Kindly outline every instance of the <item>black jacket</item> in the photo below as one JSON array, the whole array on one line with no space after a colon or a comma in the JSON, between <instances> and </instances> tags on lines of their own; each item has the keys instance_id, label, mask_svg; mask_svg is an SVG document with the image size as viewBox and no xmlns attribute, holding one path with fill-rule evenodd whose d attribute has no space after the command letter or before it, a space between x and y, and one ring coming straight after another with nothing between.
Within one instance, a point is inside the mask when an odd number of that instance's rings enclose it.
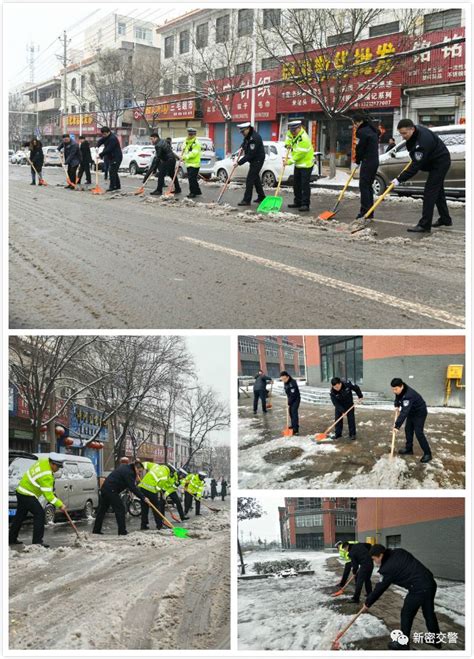
<instances>
[{"instance_id":1,"label":"black jacket","mask_svg":"<svg viewBox=\"0 0 474 659\"><path fill-rule=\"evenodd\" d=\"M221 496L226 496L227 494L227 481L223 480L221 482Z\"/></svg>"},{"instance_id":2,"label":"black jacket","mask_svg":"<svg viewBox=\"0 0 474 659\"><path fill-rule=\"evenodd\" d=\"M124 464L112 471L106 479L102 487L111 489L114 493L120 493L125 490L128 489L134 493L138 497L143 501L146 495L136 486L136 477L133 465L128 464Z\"/></svg>"},{"instance_id":3,"label":"black jacket","mask_svg":"<svg viewBox=\"0 0 474 659\"><path fill-rule=\"evenodd\" d=\"M217 496L217 483L215 479L212 479L211 482L211 496Z\"/></svg>"},{"instance_id":4,"label":"black jacket","mask_svg":"<svg viewBox=\"0 0 474 659\"><path fill-rule=\"evenodd\" d=\"M366 599L365 604L369 607L376 602L389 586L393 584L400 586L412 592L417 592L432 588L436 585L432 572L427 568L410 553L403 549L386 549L383 556L382 563L379 569L379 574L382 575L382 580L377 584L372 592Z\"/></svg>"},{"instance_id":5,"label":"black jacket","mask_svg":"<svg viewBox=\"0 0 474 659\"><path fill-rule=\"evenodd\" d=\"M73 166L78 166L81 162L81 154L79 146L76 142L71 141L71 142L67 144L63 142L57 147L58 151L64 150L64 161L66 165Z\"/></svg>"},{"instance_id":6,"label":"black jacket","mask_svg":"<svg viewBox=\"0 0 474 659\"><path fill-rule=\"evenodd\" d=\"M100 138L97 142L97 148L104 144L104 148L100 156L102 158L110 163L120 161L122 160L122 151L119 140L115 134L111 133L111 134L105 137Z\"/></svg>"},{"instance_id":7,"label":"black jacket","mask_svg":"<svg viewBox=\"0 0 474 659\"><path fill-rule=\"evenodd\" d=\"M369 122L365 121L356 129L356 136L357 140L355 155L356 163L361 164L362 162L376 166L378 165L379 161L378 145L379 141L379 132L375 126Z\"/></svg>"},{"instance_id":8,"label":"black jacket","mask_svg":"<svg viewBox=\"0 0 474 659\"><path fill-rule=\"evenodd\" d=\"M440 163L450 162L450 156L449 151L443 142L437 134L427 128L417 125L411 138L405 142L412 162L409 168L397 177L400 182L404 182L410 179L420 171L429 171L436 167Z\"/></svg>"},{"instance_id":9,"label":"black jacket","mask_svg":"<svg viewBox=\"0 0 474 659\"><path fill-rule=\"evenodd\" d=\"M349 545L349 549L348 553L351 560L352 565L352 569L355 574L361 567L373 569L373 562L370 556L369 552L371 548L371 544L359 542L357 544Z\"/></svg>"},{"instance_id":10,"label":"black jacket","mask_svg":"<svg viewBox=\"0 0 474 659\"><path fill-rule=\"evenodd\" d=\"M244 154L238 162L239 166L247 162L251 163L254 162L263 162L265 159L265 152L262 138L252 127L247 135L244 139L241 145Z\"/></svg>"},{"instance_id":11,"label":"black jacket","mask_svg":"<svg viewBox=\"0 0 474 659\"><path fill-rule=\"evenodd\" d=\"M349 380L346 381L342 380L342 386L340 391L336 391L332 386L330 392L330 398L337 411L342 413L353 406L353 391L357 395L359 399L363 398L362 392L359 386L353 383Z\"/></svg>"},{"instance_id":12,"label":"black jacket","mask_svg":"<svg viewBox=\"0 0 474 659\"><path fill-rule=\"evenodd\" d=\"M402 392L395 397L394 405L396 408L400 408L400 413L396 421L395 426L399 429L409 415L426 414L427 412L427 408L426 403L420 394L406 384L404 384Z\"/></svg>"},{"instance_id":13,"label":"black jacket","mask_svg":"<svg viewBox=\"0 0 474 659\"><path fill-rule=\"evenodd\" d=\"M266 391L266 386L267 382L271 382L272 378L266 375L261 374L263 375L256 375L255 377L255 381L253 387L254 392L265 391Z\"/></svg>"},{"instance_id":14,"label":"black jacket","mask_svg":"<svg viewBox=\"0 0 474 659\"><path fill-rule=\"evenodd\" d=\"M148 172L153 173L159 167L160 163L165 162L169 164L176 162L176 157L172 149L172 147L165 139L160 139L155 145L155 155L149 167Z\"/></svg>"},{"instance_id":15,"label":"black jacket","mask_svg":"<svg viewBox=\"0 0 474 659\"><path fill-rule=\"evenodd\" d=\"M92 164L93 164L91 153L89 141L85 140L81 143L80 148L80 150L82 162L83 165Z\"/></svg>"},{"instance_id":16,"label":"black jacket","mask_svg":"<svg viewBox=\"0 0 474 659\"><path fill-rule=\"evenodd\" d=\"M44 155L42 147L36 147L31 149L30 148L29 158L33 164L36 169L42 169L44 162Z\"/></svg>"},{"instance_id":17,"label":"black jacket","mask_svg":"<svg viewBox=\"0 0 474 659\"><path fill-rule=\"evenodd\" d=\"M298 385L296 381L291 376L288 381L284 385L285 392L288 400L288 404L291 405L294 403L300 402L300 393Z\"/></svg>"}]
</instances>

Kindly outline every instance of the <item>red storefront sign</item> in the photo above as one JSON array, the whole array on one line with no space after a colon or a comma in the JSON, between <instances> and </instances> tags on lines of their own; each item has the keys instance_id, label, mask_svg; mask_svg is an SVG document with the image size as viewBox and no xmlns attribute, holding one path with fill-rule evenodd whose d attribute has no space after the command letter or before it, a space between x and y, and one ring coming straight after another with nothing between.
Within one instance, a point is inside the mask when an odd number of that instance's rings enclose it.
<instances>
[{"instance_id":1,"label":"red storefront sign","mask_svg":"<svg viewBox=\"0 0 474 659\"><path fill-rule=\"evenodd\" d=\"M403 86L412 86L464 82L466 77L465 64L465 58L466 42L458 44L445 46L413 56L404 64L403 75ZM431 45L445 42L465 36L465 28L454 28L449 30L427 33L416 38L412 45L413 49L431 46Z\"/></svg>"},{"instance_id":2,"label":"red storefront sign","mask_svg":"<svg viewBox=\"0 0 474 659\"><path fill-rule=\"evenodd\" d=\"M95 114L82 114L82 125L81 122L81 117L78 113L73 115L67 115L67 122L66 131L73 133L81 130L82 134L94 134L98 132L97 122Z\"/></svg>"},{"instance_id":3,"label":"red storefront sign","mask_svg":"<svg viewBox=\"0 0 474 659\"><path fill-rule=\"evenodd\" d=\"M31 417L26 399L18 393L17 400L17 409L16 416L21 418L30 419ZM42 422L47 421L51 416L59 411L64 403L62 399L57 399L54 407L54 411L45 411L43 415ZM55 422L69 427L69 421L68 406L63 410L55 420Z\"/></svg>"},{"instance_id":4,"label":"red storefront sign","mask_svg":"<svg viewBox=\"0 0 474 659\"><path fill-rule=\"evenodd\" d=\"M137 457L147 458L156 463L163 463L165 460L165 446L159 445L149 442L141 442L140 440L136 440L136 449L135 449ZM134 450L132 440L130 437L126 437L125 446L125 456L134 457ZM174 451L172 447L167 447L167 461L172 463Z\"/></svg>"},{"instance_id":5,"label":"red storefront sign","mask_svg":"<svg viewBox=\"0 0 474 659\"><path fill-rule=\"evenodd\" d=\"M161 97L148 101L145 111L138 108L134 109L134 120L141 120L145 114L146 119L164 120L187 119L192 119L195 115L195 101L189 98L191 94L181 94L171 96Z\"/></svg>"},{"instance_id":6,"label":"red storefront sign","mask_svg":"<svg viewBox=\"0 0 474 659\"><path fill-rule=\"evenodd\" d=\"M277 109L276 87L270 83L280 78L279 70L260 71L256 75L255 104L255 120L260 121L270 121L276 119ZM231 115L233 121L248 121L251 117L252 93L252 75L248 74L240 80L234 78L223 80L220 88L223 92L237 87L243 89L233 94ZM203 120L207 123L219 123L223 121L223 116L216 103L206 98L203 102ZM232 94L225 94L221 97L225 107L228 107L231 101Z\"/></svg>"}]
</instances>

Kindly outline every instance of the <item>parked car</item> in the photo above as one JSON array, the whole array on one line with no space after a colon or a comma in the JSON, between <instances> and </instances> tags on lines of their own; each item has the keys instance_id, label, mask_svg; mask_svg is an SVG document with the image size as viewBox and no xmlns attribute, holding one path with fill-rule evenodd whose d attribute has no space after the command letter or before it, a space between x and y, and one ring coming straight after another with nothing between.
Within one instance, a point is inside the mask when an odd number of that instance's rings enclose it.
<instances>
[{"instance_id":1,"label":"parked car","mask_svg":"<svg viewBox=\"0 0 474 659\"><path fill-rule=\"evenodd\" d=\"M150 144L151 145L130 145L124 148L122 152L123 154L123 159L120 168L122 170L127 170L133 175L143 173L149 166L154 156L155 152L154 146Z\"/></svg>"},{"instance_id":2,"label":"parked car","mask_svg":"<svg viewBox=\"0 0 474 659\"><path fill-rule=\"evenodd\" d=\"M465 153L466 149L465 138L465 125L452 125L450 126L436 127L432 128L433 132L437 133L446 145L451 155L451 166L445 180L445 188L447 196L465 198ZM403 141L388 152L379 157L379 166L373 187L375 194L380 195L403 168L409 159L405 141ZM422 195L428 172L420 172L407 182L402 183L395 189L395 193L401 195Z\"/></svg>"},{"instance_id":3,"label":"parked car","mask_svg":"<svg viewBox=\"0 0 474 659\"><path fill-rule=\"evenodd\" d=\"M43 146L44 161L44 165L57 166L61 166L60 154L56 147L52 146Z\"/></svg>"},{"instance_id":4,"label":"parked car","mask_svg":"<svg viewBox=\"0 0 474 659\"><path fill-rule=\"evenodd\" d=\"M91 171L95 173L95 164L97 157L97 152L102 152L103 148L102 146L99 150L95 147L91 146L90 149L91 153L91 157L94 163L91 167ZM102 172L103 166L103 161L100 159L98 159L98 170Z\"/></svg>"},{"instance_id":5,"label":"parked car","mask_svg":"<svg viewBox=\"0 0 474 659\"><path fill-rule=\"evenodd\" d=\"M65 504L69 513L78 514L85 517L91 516L98 505L98 482L93 462L88 458L64 453L64 460L62 468L55 475L55 493ZM16 496L15 491L22 476L34 463L40 457L48 457L48 453L35 454L21 451L10 451L9 456L9 516L13 517L16 513ZM52 522L63 517L62 513L58 512L54 506L41 497L40 501L45 509L46 522Z\"/></svg>"},{"instance_id":6,"label":"parked car","mask_svg":"<svg viewBox=\"0 0 474 659\"><path fill-rule=\"evenodd\" d=\"M202 146L201 159L200 174L207 178L211 178L216 161L216 156L213 143L211 139L206 137L198 137L197 139ZM172 138L172 150L180 157L182 152L184 143L186 139L185 137ZM181 179L187 175L186 164L182 163L178 171L178 175Z\"/></svg>"},{"instance_id":7,"label":"parked car","mask_svg":"<svg viewBox=\"0 0 474 659\"><path fill-rule=\"evenodd\" d=\"M265 187L276 187L280 175L283 167L283 160L286 154L285 142L264 141L264 146L266 157L260 175L262 183ZM223 183L226 181L234 165L232 158L237 156L238 150L231 157L227 157L217 162L214 167L213 171L213 175ZM245 163L237 167L233 176L233 180L238 181L245 180L249 167L249 163ZM292 184L294 173L294 165L286 165L282 179L282 184ZM311 176L311 181L318 180L318 168L316 165Z\"/></svg>"},{"instance_id":8,"label":"parked car","mask_svg":"<svg viewBox=\"0 0 474 659\"><path fill-rule=\"evenodd\" d=\"M17 164L22 165L26 164L27 160L26 161L27 153L24 151L21 150L17 151L12 155L10 160L12 164Z\"/></svg>"}]
</instances>

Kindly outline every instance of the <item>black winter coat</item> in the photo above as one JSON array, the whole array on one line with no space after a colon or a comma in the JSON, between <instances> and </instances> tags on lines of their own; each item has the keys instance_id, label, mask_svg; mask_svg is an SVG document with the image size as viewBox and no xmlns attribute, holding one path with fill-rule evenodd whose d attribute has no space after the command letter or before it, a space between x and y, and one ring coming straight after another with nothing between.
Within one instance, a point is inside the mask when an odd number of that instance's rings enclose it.
<instances>
[{"instance_id":1,"label":"black winter coat","mask_svg":"<svg viewBox=\"0 0 474 659\"><path fill-rule=\"evenodd\" d=\"M417 125L411 138L405 142L412 162L409 168L404 172L398 176L399 182L404 182L410 179L420 171L429 171L436 167L439 163L450 162L450 156L449 151L444 143L437 134L427 128Z\"/></svg>"},{"instance_id":2,"label":"black winter coat","mask_svg":"<svg viewBox=\"0 0 474 659\"><path fill-rule=\"evenodd\" d=\"M90 146L89 141L85 140L81 143L80 148L82 163L84 165L90 164L94 164L91 154Z\"/></svg>"},{"instance_id":3,"label":"black winter coat","mask_svg":"<svg viewBox=\"0 0 474 659\"><path fill-rule=\"evenodd\" d=\"M273 379L266 375L256 375L255 377L255 381L253 387L254 392L265 391L266 391L266 386L267 382L271 382L272 380Z\"/></svg>"},{"instance_id":4,"label":"black winter coat","mask_svg":"<svg viewBox=\"0 0 474 659\"><path fill-rule=\"evenodd\" d=\"M376 602L385 591L392 584L398 585L412 592L418 592L432 588L436 585L432 572L427 568L410 553L403 549L386 549L383 556L382 564L379 569L379 573L383 579L377 584L372 592L366 599L365 604L369 607Z\"/></svg>"},{"instance_id":5,"label":"black winter coat","mask_svg":"<svg viewBox=\"0 0 474 659\"><path fill-rule=\"evenodd\" d=\"M351 560L353 572L355 573L362 567L373 569L373 562L371 558L369 552L372 546L368 543L364 543L360 542L349 546L349 549L348 553Z\"/></svg>"},{"instance_id":6,"label":"black winter coat","mask_svg":"<svg viewBox=\"0 0 474 659\"><path fill-rule=\"evenodd\" d=\"M300 398L300 393L298 385L296 381L291 376L288 381L284 385L285 392L288 400L288 404L291 405L294 403L300 402L301 396Z\"/></svg>"},{"instance_id":7,"label":"black winter coat","mask_svg":"<svg viewBox=\"0 0 474 659\"><path fill-rule=\"evenodd\" d=\"M427 408L426 403L420 394L406 384L405 383L402 392L395 397L394 405L396 408L400 408L400 413L396 421L395 426L399 429L409 415L415 416L419 414L427 414Z\"/></svg>"},{"instance_id":8,"label":"black winter coat","mask_svg":"<svg viewBox=\"0 0 474 659\"><path fill-rule=\"evenodd\" d=\"M106 161L110 163L116 162L122 160L122 151L119 140L115 134L112 133L106 137L100 138L97 142L97 149L104 144L104 148L100 156Z\"/></svg>"},{"instance_id":9,"label":"black winter coat","mask_svg":"<svg viewBox=\"0 0 474 659\"><path fill-rule=\"evenodd\" d=\"M254 162L263 162L265 159L265 152L262 137L251 127L249 134L244 139L241 146L244 154L238 162L239 166L247 162L251 163Z\"/></svg>"},{"instance_id":10,"label":"black winter coat","mask_svg":"<svg viewBox=\"0 0 474 659\"><path fill-rule=\"evenodd\" d=\"M221 496L227 496L227 481L223 480L221 482Z\"/></svg>"},{"instance_id":11,"label":"black winter coat","mask_svg":"<svg viewBox=\"0 0 474 659\"><path fill-rule=\"evenodd\" d=\"M371 165L378 166L379 160L378 146L379 140L379 132L375 126L372 123L364 121L356 130L356 135L357 141L355 153L356 164L366 163Z\"/></svg>"},{"instance_id":12,"label":"black winter coat","mask_svg":"<svg viewBox=\"0 0 474 659\"><path fill-rule=\"evenodd\" d=\"M215 479L212 479L211 482L211 497L216 497L217 495L217 483Z\"/></svg>"},{"instance_id":13,"label":"black winter coat","mask_svg":"<svg viewBox=\"0 0 474 659\"><path fill-rule=\"evenodd\" d=\"M44 162L44 155L42 147L34 147L36 148L30 149L29 158L37 170L42 169Z\"/></svg>"},{"instance_id":14,"label":"black winter coat","mask_svg":"<svg viewBox=\"0 0 474 659\"><path fill-rule=\"evenodd\" d=\"M331 386L330 397L332 402L336 409L336 411L342 413L352 407L353 403L353 391L357 395L359 399L363 398L362 392L359 386L351 382L350 380L346 381L342 380L342 386L340 391L337 391Z\"/></svg>"},{"instance_id":15,"label":"black winter coat","mask_svg":"<svg viewBox=\"0 0 474 659\"><path fill-rule=\"evenodd\" d=\"M142 500L144 500L145 496L136 485L136 477L133 465L125 464L126 465L121 465L111 472L102 486L104 488L109 488L118 494L127 489L131 491Z\"/></svg>"},{"instance_id":16,"label":"black winter coat","mask_svg":"<svg viewBox=\"0 0 474 659\"><path fill-rule=\"evenodd\" d=\"M58 151L64 150L64 161L66 165L73 166L78 166L81 162L81 154L79 146L76 142L71 141L71 142L67 144L63 142L57 147Z\"/></svg>"}]
</instances>

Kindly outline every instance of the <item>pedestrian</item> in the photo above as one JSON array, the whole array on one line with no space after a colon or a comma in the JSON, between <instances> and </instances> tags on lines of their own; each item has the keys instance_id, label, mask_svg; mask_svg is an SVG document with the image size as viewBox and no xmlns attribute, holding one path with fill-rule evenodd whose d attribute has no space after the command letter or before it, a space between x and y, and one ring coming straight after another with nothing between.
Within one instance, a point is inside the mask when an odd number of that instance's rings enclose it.
<instances>
[{"instance_id":1,"label":"pedestrian","mask_svg":"<svg viewBox=\"0 0 474 659\"><path fill-rule=\"evenodd\" d=\"M372 206L374 201L373 185L379 164L379 131L368 117L362 113L357 112L353 115L352 120L353 125L356 129L356 139L355 158L356 164L360 166L359 177L360 203L360 211L356 218L362 218ZM373 212L366 218L373 219Z\"/></svg>"},{"instance_id":2,"label":"pedestrian","mask_svg":"<svg viewBox=\"0 0 474 659\"><path fill-rule=\"evenodd\" d=\"M343 574L340 581L338 585L339 588L343 588L348 581L352 566L352 561L349 555L348 548L344 549L343 545L344 545L343 541L338 541L335 545L339 552L339 556L344 562L344 569ZM347 541L346 544L350 545L357 544L358 541Z\"/></svg>"},{"instance_id":3,"label":"pedestrian","mask_svg":"<svg viewBox=\"0 0 474 659\"><path fill-rule=\"evenodd\" d=\"M99 156L108 167L109 185L107 192L113 192L121 189L121 184L118 172L123 158L120 143L116 135L112 133L109 127L105 126L100 129L102 136L97 142L97 149L104 144L104 147Z\"/></svg>"},{"instance_id":4,"label":"pedestrian","mask_svg":"<svg viewBox=\"0 0 474 659\"><path fill-rule=\"evenodd\" d=\"M349 380L345 381L337 377L333 377L331 381L330 398L335 408L335 420L339 419L342 415L354 405L353 392L357 395L359 404L363 402L363 395L360 387ZM346 415L349 431L349 439L356 440L356 425L354 408ZM334 439L338 439L342 436L343 426L343 419L339 420L335 427L335 435Z\"/></svg>"},{"instance_id":5,"label":"pedestrian","mask_svg":"<svg viewBox=\"0 0 474 659\"><path fill-rule=\"evenodd\" d=\"M75 189L77 169L81 162L81 155L79 145L74 141L71 138L68 134L63 134L62 138L62 142L57 148L60 153L64 149L64 163L67 167L67 174L69 182L65 187L67 189Z\"/></svg>"},{"instance_id":6,"label":"pedestrian","mask_svg":"<svg viewBox=\"0 0 474 659\"><path fill-rule=\"evenodd\" d=\"M370 555L382 578L365 600L364 611L368 610L392 584L403 588L408 591L401 610L400 619L400 629L407 641L402 644L397 639L389 643L388 648L392 650L410 650L409 642L414 618L421 607L428 631L433 635L433 644L436 649L441 649L440 631L434 605L437 588L437 584L431 571L409 552L401 548L389 549L380 544L375 544L370 551Z\"/></svg>"},{"instance_id":7,"label":"pedestrian","mask_svg":"<svg viewBox=\"0 0 474 659\"><path fill-rule=\"evenodd\" d=\"M200 501L204 492L206 473L201 471L196 474L190 473L181 481L181 483L185 492L185 502L184 511L186 515L192 507L193 498L195 501L195 514L196 516L200 515Z\"/></svg>"},{"instance_id":8,"label":"pedestrian","mask_svg":"<svg viewBox=\"0 0 474 659\"><path fill-rule=\"evenodd\" d=\"M32 180L31 185L36 185L36 174L38 174L38 184L39 186L43 185L42 180L42 176L41 174L44 162L44 155L41 141L33 137L29 145L29 158L32 164L31 169L31 174Z\"/></svg>"},{"instance_id":9,"label":"pedestrian","mask_svg":"<svg viewBox=\"0 0 474 659\"><path fill-rule=\"evenodd\" d=\"M46 501L65 513L67 509L63 502L54 494L54 475L63 465L64 456L57 453L51 453L38 459L22 476L16 490L17 505L16 512L9 531L9 545L24 544L18 538L19 531L28 514L31 513L33 520L33 529L32 544L50 547L43 542L45 523L45 511L38 498L43 497Z\"/></svg>"},{"instance_id":10,"label":"pedestrian","mask_svg":"<svg viewBox=\"0 0 474 659\"><path fill-rule=\"evenodd\" d=\"M424 426L428 412L426 403L420 394L406 384L399 378L393 378L391 382L392 391L395 393L394 407L399 409L399 414L395 422L394 428L397 433L405 422L405 431L406 443L405 447L397 452L401 455L413 455L413 438L415 434L424 456L420 459L420 463L427 463L432 460L432 455L429 443L424 433Z\"/></svg>"},{"instance_id":11,"label":"pedestrian","mask_svg":"<svg viewBox=\"0 0 474 659\"><path fill-rule=\"evenodd\" d=\"M217 496L217 481L213 478L212 477L211 484L211 499L214 500Z\"/></svg>"},{"instance_id":12,"label":"pedestrian","mask_svg":"<svg viewBox=\"0 0 474 659\"><path fill-rule=\"evenodd\" d=\"M164 515L165 511L166 498L176 492L177 488L176 480L177 470L173 465L165 464L159 464L151 462L143 462L143 467L146 473L139 483L138 487L142 489L151 503ZM141 501L141 530L148 530L149 506L143 498ZM161 516L152 509L156 527L159 531L163 526L163 520ZM178 497L179 508L181 508L181 520L186 519L182 513L181 504Z\"/></svg>"},{"instance_id":13,"label":"pedestrian","mask_svg":"<svg viewBox=\"0 0 474 659\"><path fill-rule=\"evenodd\" d=\"M153 173L158 171L158 179L156 189L150 193L153 196L161 196L163 193L163 188L166 176L168 176L173 180L176 166L176 158L170 143L165 139L160 139L157 132L153 132L150 136L151 141L155 148L155 155L151 164L146 174L146 178ZM177 175L174 182L174 194L180 194L182 192Z\"/></svg>"},{"instance_id":14,"label":"pedestrian","mask_svg":"<svg viewBox=\"0 0 474 659\"><path fill-rule=\"evenodd\" d=\"M447 205L444 187L444 181L451 164L450 154L445 144L437 134L424 126L416 125L409 119L402 119L397 126L400 134L406 142L406 146L411 159L410 167L391 182L396 186L409 180L419 172L429 172L424 186L422 217L414 227L409 227L406 231L430 233L431 227L452 226L452 222ZM436 222L432 224L434 208L435 204L440 216Z\"/></svg>"},{"instance_id":15,"label":"pedestrian","mask_svg":"<svg viewBox=\"0 0 474 659\"><path fill-rule=\"evenodd\" d=\"M144 495L144 490L137 487L136 482L140 477L140 471L143 470L143 464L138 461L128 464L122 464L111 472L107 477L101 487L100 492L100 500L92 533L97 534L103 534L102 529L103 522L109 506L111 506L115 514L118 530L118 535L127 535L126 524L126 513L124 505L120 495L124 490L128 489L134 494L143 502L148 503L150 498Z\"/></svg>"},{"instance_id":16,"label":"pedestrian","mask_svg":"<svg viewBox=\"0 0 474 659\"><path fill-rule=\"evenodd\" d=\"M263 370L260 369L255 377L255 381L253 387L254 398L253 403L253 410L254 414L257 414L258 408L258 404L259 398L261 401L262 409L263 413L267 413L266 405L267 391L266 387L267 383L273 383L273 379L266 375L265 375Z\"/></svg>"},{"instance_id":17,"label":"pedestrian","mask_svg":"<svg viewBox=\"0 0 474 659\"><path fill-rule=\"evenodd\" d=\"M102 163L102 169L104 176L104 181L108 180L109 176L109 162L105 160ZM100 160L100 153L99 155L97 151L97 156Z\"/></svg>"},{"instance_id":18,"label":"pedestrian","mask_svg":"<svg viewBox=\"0 0 474 659\"><path fill-rule=\"evenodd\" d=\"M301 400L299 388L296 380L291 377L287 371L281 371L280 376L280 380L284 383L284 387L287 398L291 423L290 427L293 431L293 435L299 435L299 419L298 412Z\"/></svg>"},{"instance_id":19,"label":"pedestrian","mask_svg":"<svg viewBox=\"0 0 474 659\"><path fill-rule=\"evenodd\" d=\"M358 542L354 544L345 541L341 547L348 552L348 555L351 560L351 566L355 579L355 589L354 594L350 601L354 603L359 603L362 587L365 586L366 595L369 595L372 591L371 575L373 571L373 562L369 552L372 546L368 543Z\"/></svg>"},{"instance_id":20,"label":"pedestrian","mask_svg":"<svg viewBox=\"0 0 474 659\"><path fill-rule=\"evenodd\" d=\"M227 496L227 487L228 485L226 480L222 476L221 483L221 497L222 501L225 501L225 497Z\"/></svg>"},{"instance_id":21,"label":"pedestrian","mask_svg":"<svg viewBox=\"0 0 474 659\"><path fill-rule=\"evenodd\" d=\"M238 204L238 206L251 206L253 187L258 195L254 202L259 203L265 198L265 194L260 177L260 172L263 166L265 159L265 152L262 138L249 121L236 126L244 138L242 143L240 149L243 154L236 163L240 166L249 162L249 167L246 179L246 184L243 199Z\"/></svg>"},{"instance_id":22,"label":"pedestrian","mask_svg":"<svg viewBox=\"0 0 474 659\"><path fill-rule=\"evenodd\" d=\"M392 150L395 145L396 147L396 142L393 136L389 137L385 151L385 153L386 153Z\"/></svg>"},{"instance_id":23,"label":"pedestrian","mask_svg":"<svg viewBox=\"0 0 474 659\"><path fill-rule=\"evenodd\" d=\"M188 176L189 190L188 198L194 198L197 196L202 194L198 181L199 170L201 163L201 155L202 147L196 136L197 131L193 128L187 128L188 137L185 141L182 153L182 159L186 167Z\"/></svg>"},{"instance_id":24,"label":"pedestrian","mask_svg":"<svg viewBox=\"0 0 474 659\"><path fill-rule=\"evenodd\" d=\"M81 156L81 163L79 168L78 177L78 184L81 184L81 180L84 173L85 174L86 180L86 184L91 184L91 167L94 163L92 159L90 145L87 139L83 135L79 135L79 140Z\"/></svg>"},{"instance_id":25,"label":"pedestrian","mask_svg":"<svg viewBox=\"0 0 474 659\"><path fill-rule=\"evenodd\" d=\"M285 142L285 146L289 151L289 158L286 164L294 164L293 188L294 194L294 203L288 204L288 208L295 208L302 212L308 212L310 207L311 191L310 187L311 175L314 164L314 150L310 139L307 133L304 129L301 120L295 120L288 123L288 130Z\"/></svg>"}]
</instances>

